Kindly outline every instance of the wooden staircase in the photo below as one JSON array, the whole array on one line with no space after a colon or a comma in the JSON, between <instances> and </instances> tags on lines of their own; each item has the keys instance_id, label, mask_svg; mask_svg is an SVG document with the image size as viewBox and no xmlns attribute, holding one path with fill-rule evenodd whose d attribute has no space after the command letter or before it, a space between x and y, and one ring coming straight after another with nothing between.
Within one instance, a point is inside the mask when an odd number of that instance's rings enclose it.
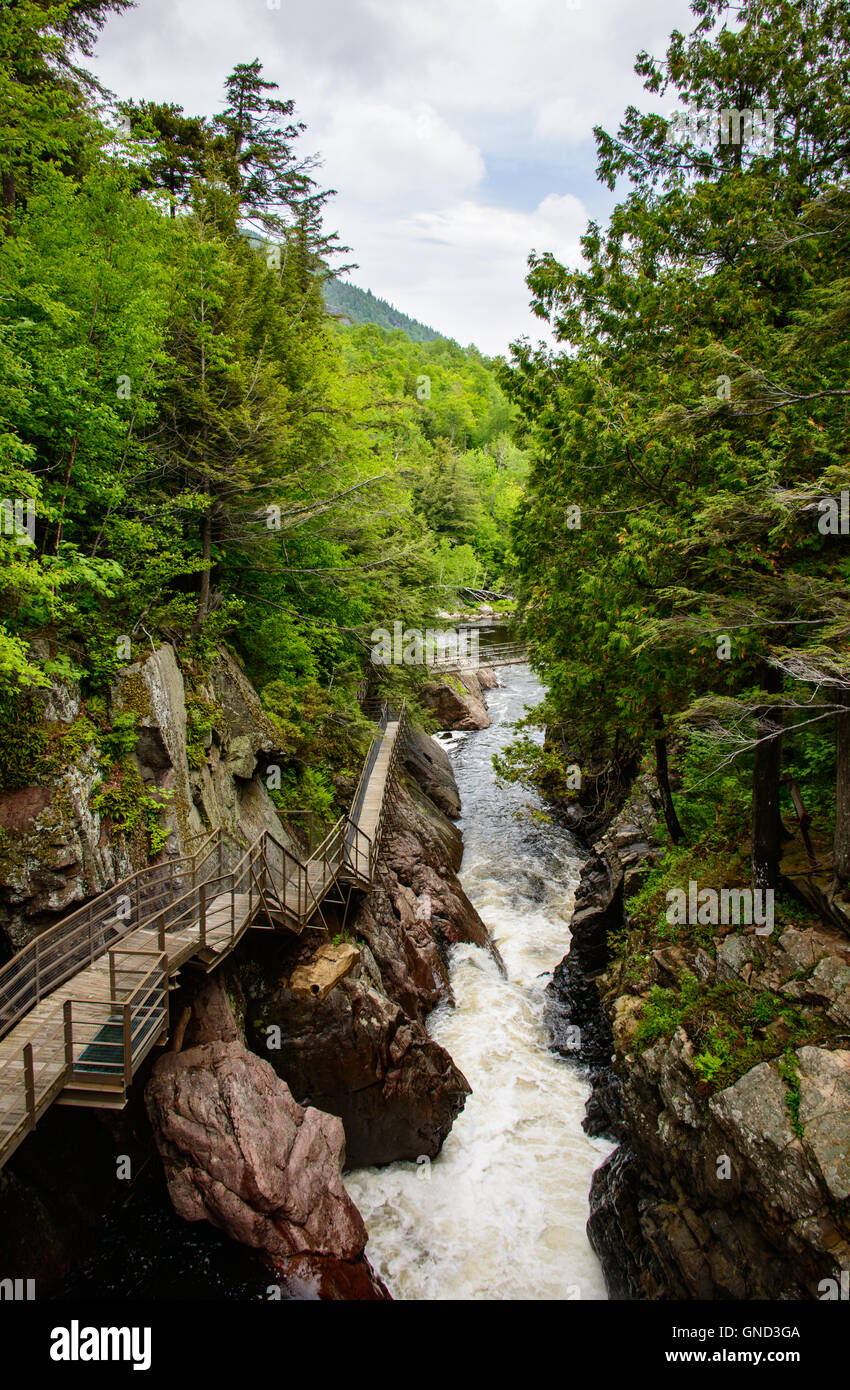
<instances>
[{"instance_id":1,"label":"wooden staircase","mask_svg":"<svg viewBox=\"0 0 850 1390\"><path fill-rule=\"evenodd\" d=\"M298 935L320 915L322 904L338 883L367 890L373 881L387 808L406 729L406 708L395 718L384 705L378 712L379 729L369 750L350 810L305 858L267 832L244 850L220 830L206 838L194 855L137 872L39 936L0 970L0 1167L9 1158L51 1104L121 1108L135 1072L152 1048L167 1037L169 1025L168 993L175 976L186 963L211 972L231 952L248 929L285 930Z\"/></svg>"}]
</instances>

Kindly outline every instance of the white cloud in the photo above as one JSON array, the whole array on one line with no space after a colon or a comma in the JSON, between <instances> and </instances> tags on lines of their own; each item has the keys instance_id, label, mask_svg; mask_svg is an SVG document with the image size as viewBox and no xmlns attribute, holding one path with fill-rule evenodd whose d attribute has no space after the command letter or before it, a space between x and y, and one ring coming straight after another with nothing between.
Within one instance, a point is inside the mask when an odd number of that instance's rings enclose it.
<instances>
[{"instance_id":1,"label":"white cloud","mask_svg":"<svg viewBox=\"0 0 850 1390\"><path fill-rule=\"evenodd\" d=\"M479 150L459 134L426 103L406 108L368 101L352 107L338 107L322 135L321 146L326 172L341 171L334 175L355 199L382 205L433 198L450 199L475 188L484 177L485 165Z\"/></svg>"},{"instance_id":2,"label":"white cloud","mask_svg":"<svg viewBox=\"0 0 850 1390\"><path fill-rule=\"evenodd\" d=\"M507 351L509 341L525 333L534 340L545 336L545 325L530 314L524 281L530 249L551 250L562 260L574 264L579 260L579 238L588 220L581 201L571 195L550 195L530 214L465 200L441 210L419 212L383 227L377 243L372 243L375 261L360 256L360 269L353 279L384 295L402 309L465 344L474 340L483 351L495 354Z\"/></svg>"},{"instance_id":3,"label":"white cloud","mask_svg":"<svg viewBox=\"0 0 850 1390\"><path fill-rule=\"evenodd\" d=\"M499 351L523 331L539 337L544 325L528 314L524 264L532 247L575 263L585 218L582 200L607 198L588 182L594 159L592 126L616 127L627 103L649 104L632 64L641 48L662 55L672 28L690 28L689 0L531 0L309 0L281 0L281 9L270 9L266 0L139 0L135 10L110 20L99 47L96 73L120 95L178 101L187 111L219 111L224 77L235 63L260 57L267 77L296 101L298 116L309 125L303 145L324 155L322 181L340 191L327 216L361 264L353 279L464 342L475 340L488 351Z\"/></svg>"}]
</instances>

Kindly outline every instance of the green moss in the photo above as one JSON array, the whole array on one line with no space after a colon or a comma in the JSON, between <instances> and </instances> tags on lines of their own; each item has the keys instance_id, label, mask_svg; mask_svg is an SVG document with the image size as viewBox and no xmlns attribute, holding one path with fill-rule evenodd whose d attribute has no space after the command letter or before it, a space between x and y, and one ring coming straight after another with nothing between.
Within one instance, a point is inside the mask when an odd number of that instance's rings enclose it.
<instances>
[{"instance_id":1,"label":"green moss","mask_svg":"<svg viewBox=\"0 0 850 1390\"><path fill-rule=\"evenodd\" d=\"M111 828L127 837L140 851L152 857L162 849L171 831L160 822L162 809L174 793L161 791L155 796L150 793L132 759L128 757L110 769L107 779L99 783L93 790L90 803L93 809L110 822Z\"/></svg>"},{"instance_id":2,"label":"green moss","mask_svg":"<svg viewBox=\"0 0 850 1390\"><path fill-rule=\"evenodd\" d=\"M15 790L32 785L47 776L49 769L49 733L43 717L42 708L36 697L16 694L0 696L0 790Z\"/></svg>"},{"instance_id":3,"label":"green moss","mask_svg":"<svg viewBox=\"0 0 850 1390\"><path fill-rule=\"evenodd\" d=\"M207 756L207 744L212 731L216 728L223 715L221 707L193 693L186 700L187 728L186 747L189 766L197 770L204 766Z\"/></svg>"},{"instance_id":4,"label":"green moss","mask_svg":"<svg viewBox=\"0 0 850 1390\"><path fill-rule=\"evenodd\" d=\"M790 1034L788 1049L823 1038L829 1029L822 1018L806 1015L797 1007L766 990L754 989L740 981L726 981L708 985L689 972L684 972L676 988L653 987L642 1011L635 1034L635 1046L642 1051L662 1037L671 1038L678 1028L683 1028L694 1046L694 1070L710 1093L732 1085L754 1066L777 1055L782 1044L765 1031L770 1023L781 1020Z\"/></svg>"},{"instance_id":5,"label":"green moss","mask_svg":"<svg viewBox=\"0 0 850 1390\"><path fill-rule=\"evenodd\" d=\"M794 1051L789 1047L784 1054L779 1064L779 1072L788 1087L785 1096L786 1103L791 1119L791 1127L796 1136L803 1139L805 1131L800 1117L801 1095L799 1079L799 1061Z\"/></svg>"},{"instance_id":6,"label":"green moss","mask_svg":"<svg viewBox=\"0 0 850 1390\"><path fill-rule=\"evenodd\" d=\"M122 711L133 712L138 719L143 718L153 717L154 713L149 689L142 675L138 672L133 672L122 680L120 691L120 702Z\"/></svg>"}]
</instances>

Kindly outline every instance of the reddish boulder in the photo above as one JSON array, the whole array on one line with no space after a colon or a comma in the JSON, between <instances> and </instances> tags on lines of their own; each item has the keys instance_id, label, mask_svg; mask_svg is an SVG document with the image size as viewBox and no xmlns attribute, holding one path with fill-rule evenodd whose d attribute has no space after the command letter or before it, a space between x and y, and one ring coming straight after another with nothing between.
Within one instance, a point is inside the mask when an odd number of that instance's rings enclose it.
<instances>
[{"instance_id":1,"label":"reddish boulder","mask_svg":"<svg viewBox=\"0 0 850 1390\"><path fill-rule=\"evenodd\" d=\"M146 1104L175 1209L186 1221L209 1220L237 1241L260 1250L277 1262L304 1252L358 1260L368 1239L364 1224L340 1179L345 1149L343 1126L337 1118L299 1105L267 1062L251 1053L238 1041L215 1042L161 1057L146 1087Z\"/></svg>"},{"instance_id":2,"label":"reddish boulder","mask_svg":"<svg viewBox=\"0 0 850 1390\"><path fill-rule=\"evenodd\" d=\"M484 704L482 688L476 675L470 671L444 676L441 682L431 681L425 682L420 693L423 704L434 711L442 729L449 729L467 731L487 729L492 722Z\"/></svg>"},{"instance_id":3,"label":"reddish boulder","mask_svg":"<svg viewBox=\"0 0 850 1390\"><path fill-rule=\"evenodd\" d=\"M422 1024L407 1017L400 1007L362 981L346 979L321 1002L299 1000L283 987L254 1004L251 1039L258 1051L265 1048L269 1025L280 1023L280 1046L268 1051L269 1060L296 1095L342 1119L345 1127L347 1160L350 1167L377 1165L437 1153L470 1092L470 1086L445 1049L428 1036Z\"/></svg>"}]
</instances>

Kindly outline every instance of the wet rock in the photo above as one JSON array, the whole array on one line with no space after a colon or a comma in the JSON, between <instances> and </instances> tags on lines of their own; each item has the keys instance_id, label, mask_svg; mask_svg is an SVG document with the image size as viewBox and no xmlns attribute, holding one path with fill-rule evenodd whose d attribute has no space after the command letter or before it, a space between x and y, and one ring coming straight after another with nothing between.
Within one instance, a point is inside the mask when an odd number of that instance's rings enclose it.
<instances>
[{"instance_id":1,"label":"wet rock","mask_svg":"<svg viewBox=\"0 0 850 1390\"><path fill-rule=\"evenodd\" d=\"M361 1167L436 1155L471 1089L445 1049L429 1037L422 1026L384 995L362 981L345 979L322 1001L303 1002L283 988L252 1006L249 1037L257 1050L264 1049L270 1025L279 1024L282 1034L280 1047L266 1051L269 1061L295 1096L341 1118L345 1130L348 1167Z\"/></svg>"},{"instance_id":2,"label":"wet rock","mask_svg":"<svg viewBox=\"0 0 850 1390\"><path fill-rule=\"evenodd\" d=\"M405 797L396 804L393 820L385 835L376 905L381 910L381 890L389 896L395 918L412 925L406 906L413 914L413 919L426 925L443 951L459 942L472 942L487 949L499 958L485 925L467 897L446 857L444 847L430 820L424 818L410 799ZM413 896L406 895L403 889L408 889Z\"/></svg>"},{"instance_id":3,"label":"wet rock","mask_svg":"<svg viewBox=\"0 0 850 1390\"><path fill-rule=\"evenodd\" d=\"M206 1044L180 1053L168 1053L157 1062L146 1089L146 1105L175 1209L186 1221L209 1220L239 1242L258 1249L277 1261L304 1252L357 1260L366 1244L366 1229L340 1178L345 1147L343 1127L337 1118L298 1105L270 1065L235 1041Z\"/></svg>"},{"instance_id":4,"label":"wet rock","mask_svg":"<svg viewBox=\"0 0 850 1390\"><path fill-rule=\"evenodd\" d=\"M421 695L422 703L434 711L442 729L465 730L479 730L489 728L492 722L484 705L482 688L476 675L470 671L446 675L442 681L429 681L423 685Z\"/></svg>"},{"instance_id":5,"label":"wet rock","mask_svg":"<svg viewBox=\"0 0 850 1390\"><path fill-rule=\"evenodd\" d=\"M279 1271L279 1283L284 1297L300 1301L391 1301L391 1296L383 1283L376 1275L364 1257L351 1261L325 1255L307 1254L292 1257Z\"/></svg>"},{"instance_id":6,"label":"wet rock","mask_svg":"<svg viewBox=\"0 0 850 1390\"><path fill-rule=\"evenodd\" d=\"M404 763L424 793L444 815L456 820L460 814L460 799L451 763L445 751L438 742L418 727L414 727L409 732L404 753Z\"/></svg>"},{"instance_id":7,"label":"wet rock","mask_svg":"<svg viewBox=\"0 0 850 1390\"><path fill-rule=\"evenodd\" d=\"M592 975L604 969L607 959L607 940L609 932L619 930L623 924L627 899L638 887L643 876L659 857L662 848L655 832L659 816L658 794L652 778L644 775L635 785L622 810L597 842L582 867L571 925L573 941L571 951L586 973Z\"/></svg>"},{"instance_id":8,"label":"wet rock","mask_svg":"<svg viewBox=\"0 0 850 1390\"><path fill-rule=\"evenodd\" d=\"M557 967L546 990L545 1022L550 1035L550 1046L562 1056L591 1067L601 1067L610 1064L613 1048L613 1040L610 1026L601 1006L598 993L593 983L587 980L577 961L568 954Z\"/></svg>"}]
</instances>

